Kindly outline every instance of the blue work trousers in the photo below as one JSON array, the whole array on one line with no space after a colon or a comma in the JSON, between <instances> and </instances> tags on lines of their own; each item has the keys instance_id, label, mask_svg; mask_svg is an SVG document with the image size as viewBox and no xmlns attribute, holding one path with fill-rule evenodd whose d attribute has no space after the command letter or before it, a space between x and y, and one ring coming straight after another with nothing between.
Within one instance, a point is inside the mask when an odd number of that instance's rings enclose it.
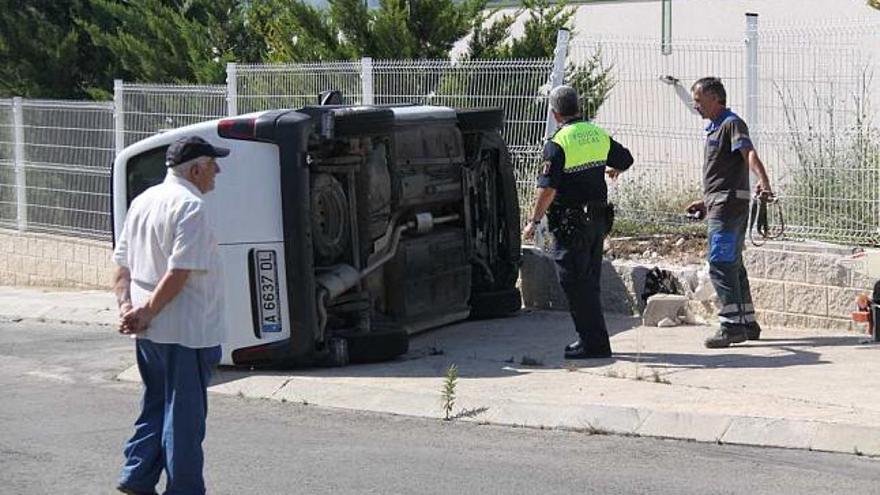
<instances>
[{"instance_id":1,"label":"blue work trousers","mask_svg":"<svg viewBox=\"0 0 880 495\"><path fill-rule=\"evenodd\" d=\"M196 349L174 344L162 344L139 338L136 342L137 363L144 387L141 412L135 423L135 433L125 445L124 452L126 460L119 479L120 484L130 489L147 493L153 492L163 469L166 473L166 495L179 494L200 495L205 493L202 442L204 438L207 412L207 389L212 373L220 358L220 346Z\"/></svg>"},{"instance_id":2,"label":"blue work trousers","mask_svg":"<svg viewBox=\"0 0 880 495\"><path fill-rule=\"evenodd\" d=\"M720 301L719 320L722 326L744 325L755 321L754 308L747 274L742 257L748 220L748 211L728 218L709 216L708 221L709 255L709 270L710 278Z\"/></svg>"}]
</instances>

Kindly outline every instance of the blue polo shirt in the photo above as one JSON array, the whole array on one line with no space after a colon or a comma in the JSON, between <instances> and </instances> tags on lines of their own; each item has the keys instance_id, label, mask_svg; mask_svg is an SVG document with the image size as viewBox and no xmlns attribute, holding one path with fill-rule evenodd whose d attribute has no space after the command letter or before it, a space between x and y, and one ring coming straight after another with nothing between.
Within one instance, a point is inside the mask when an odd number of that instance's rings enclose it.
<instances>
[{"instance_id":1,"label":"blue polo shirt","mask_svg":"<svg viewBox=\"0 0 880 495\"><path fill-rule=\"evenodd\" d=\"M705 146L705 158L703 170L703 178L704 194L741 190L749 191L749 172L748 165L740 150L753 148L746 123L737 115L729 109L725 109L722 114L705 128L707 135Z\"/></svg>"}]
</instances>

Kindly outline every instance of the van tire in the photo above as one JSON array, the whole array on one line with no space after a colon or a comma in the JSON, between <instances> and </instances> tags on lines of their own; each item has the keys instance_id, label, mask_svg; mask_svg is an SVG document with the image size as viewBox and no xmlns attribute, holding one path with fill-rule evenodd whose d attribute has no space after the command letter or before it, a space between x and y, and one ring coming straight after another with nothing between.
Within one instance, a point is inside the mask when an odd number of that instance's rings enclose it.
<instances>
[{"instance_id":1,"label":"van tire","mask_svg":"<svg viewBox=\"0 0 880 495\"><path fill-rule=\"evenodd\" d=\"M470 302L471 308L470 319L486 319L504 317L512 315L518 312L522 306L522 299L520 290L516 288L472 294Z\"/></svg>"},{"instance_id":2,"label":"van tire","mask_svg":"<svg viewBox=\"0 0 880 495\"><path fill-rule=\"evenodd\" d=\"M502 130L504 125L504 112L500 109L471 108L469 109L457 109L458 126L462 132Z\"/></svg>"},{"instance_id":3,"label":"van tire","mask_svg":"<svg viewBox=\"0 0 880 495\"><path fill-rule=\"evenodd\" d=\"M409 349L409 335L405 330L399 329L385 330L372 332L351 334L346 336L348 343L349 359L351 363L371 363L387 361L406 353Z\"/></svg>"},{"instance_id":4,"label":"van tire","mask_svg":"<svg viewBox=\"0 0 880 495\"><path fill-rule=\"evenodd\" d=\"M387 134L391 131L394 123L394 113L388 109L363 107L351 107L343 109L337 109L332 112L334 129L333 133L334 137L355 137L359 136Z\"/></svg>"}]
</instances>

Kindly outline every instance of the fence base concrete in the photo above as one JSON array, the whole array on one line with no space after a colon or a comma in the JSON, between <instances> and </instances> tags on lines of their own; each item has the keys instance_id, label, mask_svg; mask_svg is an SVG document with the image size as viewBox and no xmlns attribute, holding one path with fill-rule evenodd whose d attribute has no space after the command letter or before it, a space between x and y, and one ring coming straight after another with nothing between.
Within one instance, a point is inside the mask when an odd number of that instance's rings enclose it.
<instances>
[{"instance_id":1,"label":"fence base concrete","mask_svg":"<svg viewBox=\"0 0 880 495\"><path fill-rule=\"evenodd\" d=\"M0 229L0 285L109 289L112 282L112 272L115 266L111 260L111 243L104 241L97 241L57 235L30 233L22 233L14 230Z\"/></svg>"},{"instance_id":2,"label":"fence base concrete","mask_svg":"<svg viewBox=\"0 0 880 495\"><path fill-rule=\"evenodd\" d=\"M855 310L855 297L861 293L870 294L875 281L862 274L847 260L852 252L851 248L821 243L803 243L771 242L759 247L749 247L744 254L758 320L765 327L810 328L865 333L865 325L851 321L851 312ZM646 273L656 265L624 261L607 261L603 263L602 286L602 301L605 312L641 315L644 308L640 295L644 286ZM520 282L525 306L530 308L567 310L567 302L557 279L555 264L552 258L537 248L525 247ZM702 266L672 266L659 264L660 268L670 271L693 298L704 299L705 288L698 285L707 283ZM688 306L689 313L710 323L716 321L717 302L713 297L706 300L692 300Z\"/></svg>"}]
</instances>

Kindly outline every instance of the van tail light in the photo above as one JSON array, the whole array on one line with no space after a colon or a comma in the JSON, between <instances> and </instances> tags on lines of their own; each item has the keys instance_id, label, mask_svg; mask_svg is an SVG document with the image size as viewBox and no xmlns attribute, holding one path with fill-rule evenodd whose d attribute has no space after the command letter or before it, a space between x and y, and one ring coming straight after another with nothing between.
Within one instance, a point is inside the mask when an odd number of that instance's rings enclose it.
<instances>
[{"instance_id":1,"label":"van tail light","mask_svg":"<svg viewBox=\"0 0 880 495\"><path fill-rule=\"evenodd\" d=\"M227 139L250 140L257 140L256 131L256 119L252 118L231 118L221 120L218 125L218 132L219 136Z\"/></svg>"}]
</instances>

